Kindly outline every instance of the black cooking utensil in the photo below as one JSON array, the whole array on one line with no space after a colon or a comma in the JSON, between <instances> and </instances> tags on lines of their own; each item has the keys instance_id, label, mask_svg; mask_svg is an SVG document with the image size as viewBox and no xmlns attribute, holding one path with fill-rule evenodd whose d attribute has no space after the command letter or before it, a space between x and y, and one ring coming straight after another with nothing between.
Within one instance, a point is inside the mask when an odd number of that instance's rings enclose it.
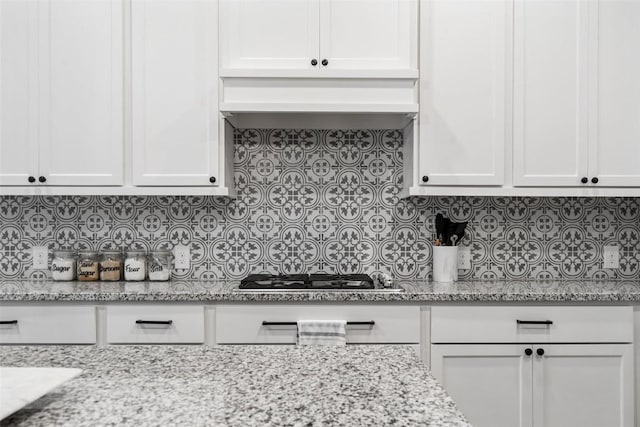
<instances>
[{"instance_id":1,"label":"black cooking utensil","mask_svg":"<svg viewBox=\"0 0 640 427\"><path fill-rule=\"evenodd\" d=\"M444 219L443 214L439 213L436 215L435 222L436 234L436 238L440 240L441 244L444 244Z\"/></svg>"},{"instance_id":2,"label":"black cooking utensil","mask_svg":"<svg viewBox=\"0 0 640 427\"><path fill-rule=\"evenodd\" d=\"M463 222L459 223L453 222L448 218L439 213L435 217L436 238L439 239L442 245L451 246L458 245L464 236L466 227L469 222ZM451 237L455 236L455 238Z\"/></svg>"},{"instance_id":3,"label":"black cooking utensil","mask_svg":"<svg viewBox=\"0 0 640 427\"><path fill-rule=\"evenodd\" d=\"M454 245L458 245L461 241L465 234L465 230L468 223L469 222L464 222L460 223L453 223L454 227L451 235L455 235L457 237Z\"/></svg>"},{"instance_id":4,"label":"black cooking utensil","mask_svg":"<svg viewBox=\"0 0 640 427\"><path fill-rule=\"evenodd\" d=\"M445 217L444 216L443 222L444 226L443 231L443 245L451 245L450 238L453 230L452 228L452 224L453 224L449 218Z\"/></svg>"},{"instance_id":5,"label":"black cooking utensil","mask_svg":"<svg viewBox=\"0 0 640 427\"><path fill-rule=\"evenodd\" d=\"M459 244L464 234L465 229L468 222L458 223L451 222L448 233L449 238L448 239L448 245L454 246Z\"/></svg>"}]
</instances>

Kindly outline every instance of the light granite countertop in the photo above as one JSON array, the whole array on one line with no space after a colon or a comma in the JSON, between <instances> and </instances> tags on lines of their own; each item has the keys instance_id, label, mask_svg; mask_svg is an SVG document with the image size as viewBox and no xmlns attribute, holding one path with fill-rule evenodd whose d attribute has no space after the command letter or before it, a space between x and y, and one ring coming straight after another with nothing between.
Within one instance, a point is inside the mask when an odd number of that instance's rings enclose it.
<instances>
[{"instance_id":1,"label":"light granite countertop","mask_svg":"<svg viewBox=\"0 0 640 427\"><path fill-rule=\"evenodd\" d=\"M211 348L200 346L117 346L103 348L80 346L0 347L0 366L51 366L83 369L81 375L2 421L0 425L39 426L43 425L96 426L216 425L221 426L348 426L412 425L452 427L469 425L452 400L408 346L297 347L293 346L235 346Z\"/></svg>"},{"instance_id":2,"label":"light granite countertop","mask_svg":"<svg viewBox=\"0 0 640 427\"><path fill-rule=\"evenodd\" d=\"M521 280L461 281L451 284L422 281L398 280L395 284L405 292L393 293L381 291L314 291L242 292L237 289L238 281L182 281L158 282L72 282L0 280L0 302L18 301L103 302L204 302L208 303L223 302L413 302L417 303L444 302L589 302L640 303L640 280L564 280L530 281Z\"/></svg>"}]
</instances>

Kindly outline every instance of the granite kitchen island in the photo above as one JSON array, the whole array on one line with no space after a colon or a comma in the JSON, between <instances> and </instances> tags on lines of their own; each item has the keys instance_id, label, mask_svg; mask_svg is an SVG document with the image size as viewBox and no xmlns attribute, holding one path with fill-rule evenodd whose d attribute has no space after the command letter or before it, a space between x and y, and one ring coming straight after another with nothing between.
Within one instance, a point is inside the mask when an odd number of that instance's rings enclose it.
<instances>
[{"instance_id":1,"label":"granite kitchen island","mask_svg":"<svg viewBox=\"0 0 640 427\"><path fill-rule=\"evenodd\" d=\"M132 425L141 426L176 425L262 426L267 425L315 426L342 425L414 425L452 427L469 425L452 400L408 346L349 346L345 347L241 346L210 347L198 346L111 346L103 348L92 346L0 346L0 366L31 366L80 368L84 370L81 375L2 421L1 426L64 425L73 426Z\"/></svg>"}]
</instances>

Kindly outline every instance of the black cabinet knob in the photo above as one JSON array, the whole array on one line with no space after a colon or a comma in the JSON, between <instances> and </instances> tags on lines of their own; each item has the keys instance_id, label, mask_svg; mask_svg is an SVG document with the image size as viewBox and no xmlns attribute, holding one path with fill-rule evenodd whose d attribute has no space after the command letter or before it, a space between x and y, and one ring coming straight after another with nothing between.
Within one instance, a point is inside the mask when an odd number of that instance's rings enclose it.
<instances>
[{"instance_id":1,"label":"black cabinet knob","mask_svg":"<svg viewBox=\"0 0 640 427\"><path fill-rule=\"evenodd\" d=\"M588 178L586 177L582 177L581 180L582 183L584 184L588 183Z\"/></svg>"},{"instance_id":2,"label":"black cabinet knob","mask_svg":"<svg viewBox=\"0 0 640 427\"><path fill-rule=\"evenodd\" d=\"M29 176L28 178L28 182L30 183L34 183L36 180L37 179L33 176Z\"/></svg>"},{"instance_id":3,"label":"black cabinet knob","mask_svg":"<svg viewBox=\"0 0 640 427\"><path fill-rule=\"evenodd\" d=\"M427 182L429 181L429 177L425 175L426 176L422 176L422 182L426 183Z\"/></svg>"},{"instance_id":4,"label":"black cabinet knob","mask_svg":"<svg viewBox=\"0 0 640 427\"><path fill-rule=\"evenodd\" d=\"M46 177L42 176L41 175L38 179L40 183L45 183L46 181Z\"/></svg>"},{"instance_id":5,"label":"black cabinet knob","mask_svg":"<svg viewBox=\"0 0 640 427\"><path fill-rule=\"evenodd\" d=\"M328 61L327 59L323 59L322 61L322 65L325 66L327 66L329 62Z\"/></svg>"},{"instance_id":6,"label":"black cabinet knob","mask_svg":"<svg viewBox=\"0 0 640 427\"><path fill-rule=\"evenodd\" d=\"M312 59L311 61L311 65L314 66L316 66L318 63L317 59Z\"/></svg>"},{"instance_id":7,"label":"black cabinet knob","mask_svg":"<svg viewBox=\"0 0 640 427\"><path fill-rule=\"evenodd\" d=\"M527 348L526 350L525 348L525 355L530 356L531 356L533 352L531 348Z\"/></svg>"},{"instance_id":8,"label":"black cabinet knob","mask_svg":"<svg viewBox=\"0 0 640 427\"><path fill-rule=\"evenodd\" d=\"M214 177L210 177L209 180L209 182L213 184L214 183L216 182L216 178Z\"/></svg>"},{"instance_id":9,"label":"black cabinet knob","mask_svg":"<svg viewBox=\"0 0 640 427\"><path fill-rule=\"evenodd\" d=\"M543 356L544 354L544 349L540 348L539 347L536 351L537 355L539 356Z\"/></svg>"},{"instance_id":10,"label":"black cabinet knob","mask_svg":"<svg viewBox=\"0 0 640 427\"><path fill-rule=\"evenodd\" d=\"M600 180L596 177L593 177L591 181L593 184L597 184L599 181Z\"/></svg>"}]
</instances>

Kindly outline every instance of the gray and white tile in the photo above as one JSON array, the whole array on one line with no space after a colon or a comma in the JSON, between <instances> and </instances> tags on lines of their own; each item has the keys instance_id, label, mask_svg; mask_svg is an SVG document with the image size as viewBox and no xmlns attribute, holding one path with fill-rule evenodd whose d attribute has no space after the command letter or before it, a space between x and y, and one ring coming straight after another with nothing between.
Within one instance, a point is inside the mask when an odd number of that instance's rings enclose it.
<instances>
[{"instance_id":1,"label":"gray and white tile","mask_svg":"<svg viewBox=\"0 0 640 427\"><path fill-rule=\"evenodd\" d=\"M160 196L154 197L128 196L0 197L0 278L40 278L44 273L31 270L31 247L109 249L135 247L148 250L189 244L193 257L191 269L175 273L180 279L238 279L252 272L324 271L329 272L383 272L402 279L420 279L430 277L434 218L439 211L456 221L469 221L468 233L460 244L471 247L472 269L460 272L463 279L580 278L615 279L640 279L640 198L440 197L398 199L402 184L402 135L401 131L359 130L249 129L235 131L235 182L239 198ZM616 270L602 268L602 248L606 243L620 246L621 266Z\"/></svg>"}]
</instances>

